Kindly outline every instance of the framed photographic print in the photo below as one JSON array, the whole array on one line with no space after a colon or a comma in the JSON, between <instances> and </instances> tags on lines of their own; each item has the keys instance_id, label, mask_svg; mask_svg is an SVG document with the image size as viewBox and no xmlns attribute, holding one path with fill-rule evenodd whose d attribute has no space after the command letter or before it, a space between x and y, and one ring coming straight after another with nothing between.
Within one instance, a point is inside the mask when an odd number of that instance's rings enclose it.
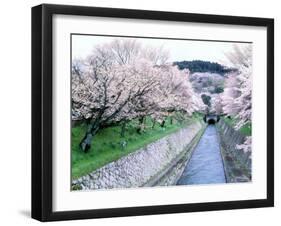
<instances>
[{"instance_id":1,"label":"framed photographic print","mask_svg":"<svg viewBox=\"0 0 281 226\"><path fill-rule=\"evenodd\" d=\"M32 8L32 217L41 221L46 221L127 216L245 208L268 207L274 204L274 19L152 11L43 4Z\"/></svg>"}]
</instances>

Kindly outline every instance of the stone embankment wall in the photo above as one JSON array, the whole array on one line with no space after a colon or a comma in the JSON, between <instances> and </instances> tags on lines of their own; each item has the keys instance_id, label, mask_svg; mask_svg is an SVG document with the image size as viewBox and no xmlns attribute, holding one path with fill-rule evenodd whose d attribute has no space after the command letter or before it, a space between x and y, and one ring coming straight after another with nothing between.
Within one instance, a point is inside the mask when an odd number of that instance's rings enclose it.
<instances>
[{"instance_id":1,"label":"stone embankment wall","mask_svg":"<svg viewBox=\"0 0 281 226\"><path fill-rule=\"evenodd\" d=\"M235 182L246 182L251 181L251 152L246 153L242 150L236 149L236 145L243 143L246 137L238 131L237 131L226 123L222 118L217 125L218 131L220 136L221 150L222 156L223 158L226 177L228 183Z\"/></svg>"},{"instance_id":2,"label":"stone embankment wall","mask_svg":"<svg viewBox=\"0 0 281 226\"><path fill-rule=\"evenodd\" d=\"M97 170L72 182L72 187L84 190L93 189L127 188L147 186L153 186L157 185L157 180L164 177L163 173L179 160L183 158L181 157L190 149L190 145L198 135L199 132L202 131L203 123L197 122L174 133L156 141L139 150L108 164ZM173 179L170 178L169 184L175 183L177 176L173 176Z\"/></svg>"}]
</instances>

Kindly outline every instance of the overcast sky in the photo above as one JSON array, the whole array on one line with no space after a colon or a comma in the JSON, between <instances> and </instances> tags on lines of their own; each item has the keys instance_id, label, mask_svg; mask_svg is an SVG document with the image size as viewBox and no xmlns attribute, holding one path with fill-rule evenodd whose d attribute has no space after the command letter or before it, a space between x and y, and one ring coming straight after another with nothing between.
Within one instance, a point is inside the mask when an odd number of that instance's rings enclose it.
<instances>
[{"instance_id":1,"label":"overcast sky","mask_svg":"<svg viewBox=\"0 0 281 226\"><path fill-rule=\"evenodd\" d=\"M224 53L229 51L233 48L233 43L225 42L196 41L188 40L176 40L158 39L140 38L136 38L142 45L149 46L158 47L163 46L164 49L170 51L170 61L195 60L204 60L214 62L222 63L226 64L227 60ZM73 58L83 58L89 55L94 47L99 44L106 43L110 42L115 39L119 39L117 37L83 35L72 35L72 54ZM242 43L235 43L238 45L249 45ZM125 37L120 37L123 39Z\"/></svg>"}]
</instances>

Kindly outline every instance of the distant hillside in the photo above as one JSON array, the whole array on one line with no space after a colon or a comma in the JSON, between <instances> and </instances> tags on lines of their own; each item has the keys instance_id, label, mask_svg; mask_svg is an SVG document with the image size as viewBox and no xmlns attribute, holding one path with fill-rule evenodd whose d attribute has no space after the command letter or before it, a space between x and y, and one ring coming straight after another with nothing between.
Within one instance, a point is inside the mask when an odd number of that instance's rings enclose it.
<instances>
[{"instance_id":1,"label":"distant hillside","mask_svg":"<svg viewBox=\"0 0 281 226\"><path fill-rule=\"evenodd\" d=\"M226 77L221 75L217 73L203 72L196 72L191 74L189 78L193 88L195 92L201 96L203 102L206 106L209 112L215 106L212 106L212 105L214 101L218 96L220 93L224 92L224 84Z\"/></svg>"},{"instance_id":2,"label":"distant hillside","mask_svg":"<svg viewBox=\"0 0 281 226\"><path fill-rule=\"evenodd\" d=\"M224 90L224 83L225 77L217 73L203 72L195 72L190 75L190 81L192 84L194 91L197 93L214 94L218 94L223 92Z\"/></svg>"},{"instance_id":3,"label":"distant hillside","mask_svg":"<svg viewBox=\"0 0 281 226\"><path fill-rule=\"evenodd\" d=\"M216 73L222 75L236 70L232 68L228 68L218 63L206 61L198 60L194 60L192 61L184 61L174 62L174 65L177 65L181 71L182 70L187 68L192 72L190 73L199 72L203 72Z\"/></svg>"}]
</instances>

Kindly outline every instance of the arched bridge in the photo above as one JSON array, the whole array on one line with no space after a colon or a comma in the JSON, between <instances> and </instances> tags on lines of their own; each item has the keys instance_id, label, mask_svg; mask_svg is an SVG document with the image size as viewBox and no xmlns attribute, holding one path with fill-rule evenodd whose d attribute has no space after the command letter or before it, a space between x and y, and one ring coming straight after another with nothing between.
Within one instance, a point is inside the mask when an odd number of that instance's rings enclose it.
<instances>
[{"instance_id":1,"label":"arched bridge","mask_svg":"<svg viewBox=\"0 0 281 226\"><path fill-rule=\"evenodd\" d=\"M213 124L217 123L220 119L220 117L221 116L212 114L208 114L204 116L204 121L209 124Z\"/></svg>"}]
</instances>

